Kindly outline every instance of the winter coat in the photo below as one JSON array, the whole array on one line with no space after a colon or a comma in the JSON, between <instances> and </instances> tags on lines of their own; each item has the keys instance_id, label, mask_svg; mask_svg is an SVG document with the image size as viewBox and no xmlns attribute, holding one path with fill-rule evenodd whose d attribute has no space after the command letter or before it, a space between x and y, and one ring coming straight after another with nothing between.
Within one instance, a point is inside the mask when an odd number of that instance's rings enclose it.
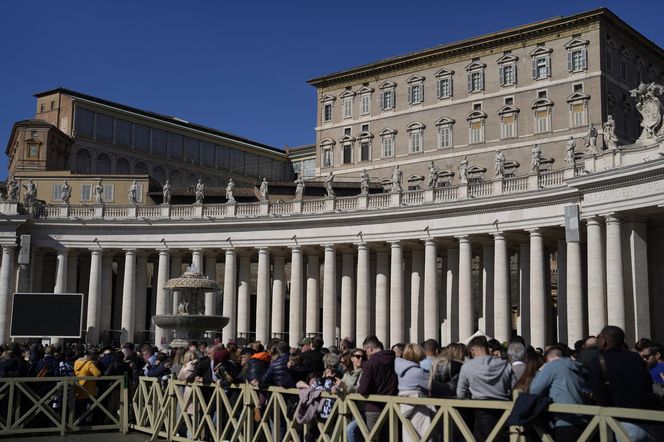
<instances>
[{"instance_id":1,"label":"winter coat","mask_svg":"<svg viewBox=\"0 0 664 442\"><path fill-rule=\"evenodd\" d=\"M456 397L456 391L458 383L459 374L463 363L457 360L437 359L434 362L430 376L430 394L432 397L443 398L447 397L448 398Z\"/></svg>"},{"instance_id":2,"label":"winter coat","mask_svg":"<svg viewBox=\"0 0 664 442\"><path fill-rule=\"evenodd\" d=\"M394 367L394 362L396 357L394 352L390 350L383 350L372 355L362 366L362 373L357 391L362 395L396 395L398 391L398 382ZM383 405L374 403L367 403L366 407L366 411L371 412L380 412Z\"/></svg>"},{"instance_id":3,"label":"winter coat","mask_svg":"<svg viewBox=\"0 0 664 442\"><path fill-rule=\"evenodd\" d=\"M100 371L92 360L85 358L80 358L74 362L74 373L76 377L91 376L98 377L102 375ZM91 395L95 397L97 396L97 385L96 381L88 380L79 380L79 384L83 387L84 391L77 389L77 399L87 399Z\"/></svg>"},{"instance_id":4,"label":"winter coat","mask_svg":"<svg viewBox=\"0 0 664 442\"><path fill-rule=\"evenodd\" d=\"M246 381L250 382L254 380L260 380L266 372L268 368L271 358L270 354L267 352L261 352L253 355L246 363L248 367L246 377Z\"/></svg>"},{"instance_id":5,"label":"winter coat","mask_svg":"<svg viewBox=\"0 0 664 442\"><path fill-rule=\"evenodd\" d=\"M420 392L428 391L429 385L429 376L427 371L421 367L419 363L402 358L396 358L394 363L398 381L398 391L422 391Z\"/></svg>"},{"instance_id":6,"label":"winter coat","mask_svg":"<svg viewBox=\"0 0 664 442\"><path fill-rule=\"evenodd\" d=\"M312 421L321 410L323 402L321 399L322 390L317 390L312 387L310 387L299 390L299 401L295 418L299 424L308 423Z\"/></svg>"},{"instance_id":7,"label":"winter coat","mask_svg":"<svg viewBox=\"0 0 664 442\"><path fill-rule=\"evenodd\" d=\"M270 363L266 371L260 380L260 384L264 384L277 386L285 388L291 388L295 387L295 382L288 370L287 366L289 358L288 354L281 355Z\"/></svg>"},{"instance_id":8,"label":"winter coat","mask_svg":"<svg viewBox=\"0 0 664 442\"><path fill-rule=\"evenodd\" d=\"M511 389L517 381L509 363L506 361L492 356L486 355L471 359L464 363L460 371L457 389L457 398L466 398L469 391L472 399L482 399L511 400Z\"/></svg>"}]
</instances>

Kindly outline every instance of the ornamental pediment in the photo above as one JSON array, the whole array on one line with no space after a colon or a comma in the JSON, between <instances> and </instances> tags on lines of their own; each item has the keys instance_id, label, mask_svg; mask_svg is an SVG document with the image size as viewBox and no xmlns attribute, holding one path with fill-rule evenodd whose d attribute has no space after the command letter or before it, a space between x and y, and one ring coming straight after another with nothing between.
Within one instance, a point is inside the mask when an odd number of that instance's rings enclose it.
<instances>
[{"instance_id":1,"label":"ornamental pediment","mask_svg":"<svg viewBox=\"0 0 664 442\"><path fill-rule=\"evenodd\" d=\"M413 75L407 79L407 82L408 84L419 83L423 82L425 79L425 77L418 75Z\"/></svg>"},{"instance_id":2,"label":"ornamental pediment","mask_svg":"<svg viewBox=\"0 0 664 442\"><path fill-rule=\"evenodd\" d=\"M440 70L434 75L437 77L453 76L454 72L453 70L444 69L444 68Z\"/></svg>"},{"instance_id":3,"label":"ornamental pediment","mask_svg":"<svg viewBox=\"0 0 664 442\"><path fill-rule=\"evenodd\" d=\"M466 66L465 68L468 72L469 71L480 69L484 69L486 66L487 65L478 61L473 61L473 62Z\"/></svg>"},{"instance_id":4,"label":"ornamental pediment","mask_svg":"<svg viewBox=\"0 0 664 442\"><path fill-rule=\"evenodd\" d=\"M582 46L586 46L590 43L588 40L581 39L579 38L575 38L565 43L564 48L569 49L576 47Z\"/></svg>"},{"instance_id":5,"label":"ornamental pediment","mask_svg":"<svg viewBox=\"0 0 664 442\"><path fill-rule=\"evenodd\" d=\"M590 97L588 94L577 92L575 92L567 98L567 102L582 101L590 99Z\"/></svg>"},{"instance_id":6,"label":"ornamental pediment","mask_svg":"<svg viewBox=\"0 0 664 442\"><path fill-rule=\"evenodd\" d=\"M441 117L440 119L436 121L435 125L437 126L449 124L454 124L455 122L455 120L451 118L447 117Z\"/></svg>"},{"instance_id":7,"label":"ornamental pediment","mask_svg":"<svg viewBox=\"0 0 664 442\"><path fill-rule=\"evenodd\" d=\"M345 143L353 142L355 139L352 137L348 135L345 135L339 139L339 142L340 144Z\"/></svg>"},{"instance_id":8,"label":"ornamental pediment","mask_svg":"<svg viewBox=\"0 0 664 442\"><path fill-rule=\"evenodd\" d=\"M321 147L325 147L332 146L337 143L332 139L329 138L322 140L320 144Z\"/></svg>"},{"instance_id":9,"label":"ornamental pediment","mask_svg":"<svg viewBox=\"0 0 664 442\"><path fill-rule=\"evenodd\" d=\"M320 99L320 102L324 103L327 102L335 101L336 99L337 98L331 95L327 94Z\"/></svg>"},{"instance_id":10,"label":"ornamental pediment","mask_svg":"<svg viewBox=\"0 0 664 442\"><path fill-rule=\"evenodd\" d=\"M476 110L471 112L466 116L467 120L482 119L483 119L487 118L487 114L482 111L478 111Z\"/></svg>"},{"instance_id":11,"label":"ornamental pediment","mask_svg":"<svg viewBox=\"0 0 664 442\"><path fill-rule=\"evenodd\" d=\"M364 132L359 133L356 138L357 139L359 140L364 139L370 139L374 137L374 135L369 132L364 131Z\"/></svg>"},{"instance_id":12,"label":"ornamental pediment","mask_svg":"<svg viewBox=\"0 0 664 442\"><path fill-rule=\"evenodd\" d=\"M381 136L384 136L393 135L397 134L397 130L389 128L386 128L379 132L380 137Z\"/></svg>"},{"instance_id":13,"label":"ornamental pediment","mask_svg":"<svg viewBox=\"0 0 664 442\"><path fill-rule=\"evenodd\" d=\"M406 129L409 131L417 130L421 130L425 129L425 125L419 122L414 122L410 124L409 124Z\"/></svg>"},{"instance_id":14,"label":"ornamental pediment","mask_svg":"<svg viewBox=\"0 0 664 442\"><path fill-rule=\"evenodd\" d=\"M365 94L369 94L373 92L374 90L373 88L366 86L364 86L358 90L357 93L359 95Z\"/></svg>"},{"instance_id":15,"label":"ornamental pediment","mask_svg":"<svg viewBox=\"0 0 664 442\"><path fill-rule=\"evenodd\" d=\"M521 110L520 109L511 105L506 105L504 106L498 110L498 114L500 115L513 113L517 113Z\"/></svg>"},{"instance_id":16,"label":"ornamental pediment","mask_svg":"<svg viewBox=\"0 0 664 442\"><path fill-rule=\"evenodd\" d=\"M506 54L502 56L496 61L498 64L502 64L514 62L518 61L518 57L512 54Z\"/></svg>"},{"instance_id":17,"label":"ornamental pediment","mask_svg":"<svg viewBox=\"0 0 664 442\"><path fill-rule=\"evenodd\" d=\"M539 99L534 101L531 106L534 110L534 108L548 107L553 106L554 103L549 99L547 98L541 98Z\"/></svg>"},{"instance_id":18,"label":"ornamental pediment","mask_svg":"<svg viewBox=\"0 0 664 442\"><path fill-rule=\"evenodd\" d=\"M347 90L340 94L340 98L346 98L353 97L357 94L351 90Z\"/></svg>"},{"instance_id":19,"label":"ornamental pediment","mask_svg":"<svg viewBox=\"0 0 664 442\"><path fill-rule=\"evenodd\" d=\"M394 88L398 85L396 83L389 81L385 81L387 82L382 83L379 87L380 90Z\"/></svg>"},{"instance_id":20,"label":"ornamental pediment","mask_svg":"<svg viewBox=\"0 0 664 442\"><path fill-rule=\"evenodd\" d=\"M529 52L530 57L534 57L541 56L550 54L553 50L549 48L542 46L540 46Z\"/></svg>"}]
</instances>

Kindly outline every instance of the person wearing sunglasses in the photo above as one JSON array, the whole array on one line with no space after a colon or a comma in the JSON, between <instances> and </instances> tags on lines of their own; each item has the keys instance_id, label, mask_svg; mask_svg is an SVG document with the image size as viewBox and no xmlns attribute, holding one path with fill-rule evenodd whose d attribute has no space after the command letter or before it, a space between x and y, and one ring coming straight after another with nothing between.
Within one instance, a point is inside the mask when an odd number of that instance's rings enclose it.
<instances>
[{"instance_id":1,"label":"person wearing sunglasses","mask_svg":"<svg viewBox=\"0 0 664 442\"><path fill-rule=\"evenodd\" d=\"M341 395L355 393L359 384L360 377L362 373L362 365L367 358L363 349L355 348L350 351L349 365L346 372L342 378L341 382L338 389L338 394ZM362 439L360 432L358 430L358 423L353 419L346 427L347 440L350 442L358 441Z\"/></svg>"}]
</instances>

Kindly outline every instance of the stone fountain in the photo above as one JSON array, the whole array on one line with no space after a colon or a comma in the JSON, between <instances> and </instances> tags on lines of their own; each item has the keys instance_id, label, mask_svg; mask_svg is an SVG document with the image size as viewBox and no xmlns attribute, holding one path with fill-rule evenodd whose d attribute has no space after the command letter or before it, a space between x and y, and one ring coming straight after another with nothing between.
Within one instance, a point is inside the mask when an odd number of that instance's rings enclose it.
<instances>
[{"instance_id":1,"label":"stone fountain","mask_svg":"<svg viewBox=\"0 0 664 442\"><path fill-rule=\"evenodd\" d=\"M213 292L217 296L221 290L216 281L194 270L189 270L179 277L168 280L163 288L179 293L177 313L169 315L159 315L153 317L154 325L169 330L174 330L174 338L169 345L173 347L186 347L188 342L193 340L200 341L206 331L219 331L228 324L229 318L216 315L205 315L205 292Z\"/></svg>"}]
</instances>

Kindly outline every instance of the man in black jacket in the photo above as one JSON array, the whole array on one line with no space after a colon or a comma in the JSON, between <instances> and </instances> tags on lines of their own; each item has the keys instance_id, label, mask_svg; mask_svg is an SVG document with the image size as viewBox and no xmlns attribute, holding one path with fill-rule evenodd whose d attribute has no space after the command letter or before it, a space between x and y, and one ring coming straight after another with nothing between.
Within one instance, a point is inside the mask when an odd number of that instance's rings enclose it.
<instances>
[{"instance_id":1,"label":"man in black jacket","mask_svg":"<svg viewBox=\"0 0 664 442\"><path fill-rule=\"evenodd\" d=\"M324 370L323 359L323 353L320 351L323 346L323 341L321 337L315 336L311 341L311 349L308 351L302 353L303 364L309 368L316 376L321 376Z\"/></svg>"},{"instance_id":2,"label":"man in black jacket","mask_svg":"<svg viewBox=\"0 0 664 442\"><path fill-rule=\"evenodd\" d=\"M199 359L194 372L187 378L187 382L200 382L204 384L209 384L217 380L214 371L214 360L213 358L215 349L214 345L209 345L206 349L206 355Z\"/></svg>"},{"instance_id":3,"label":"man in black jacket","mask_svg":"<svg viewBox=\"0 0 664 442\"><path fill-rule=\"evenodd\" d=\"M267 370L261 378L261 379L253 384L257 385L260 384L261 388L271 385L287 388L295 388L295 382L288 370L288 366L290 347L286 342L282 341L277 344L278 357L272 360Z\"/></svg>"}]
</instances>

